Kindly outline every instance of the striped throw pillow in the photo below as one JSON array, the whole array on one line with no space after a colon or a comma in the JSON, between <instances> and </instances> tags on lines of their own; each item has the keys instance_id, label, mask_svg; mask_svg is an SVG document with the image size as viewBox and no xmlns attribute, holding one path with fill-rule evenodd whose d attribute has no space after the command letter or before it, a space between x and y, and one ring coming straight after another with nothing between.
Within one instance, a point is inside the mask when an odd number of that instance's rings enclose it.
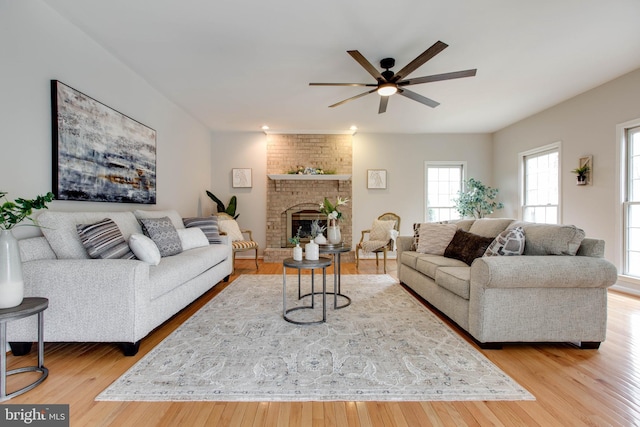
<instances>
[{"instance_id":1,"label":"striped throw pillow","mask_svg":"<svg viewBox=\"0 0 640 427\"><path fill-rule=\"evenodd\" d=\"M108 218L106 218L94 224L77 224L76 228L81 241L87 252L90 257L96 259L137 259L134 255L115 222Z\"/></svg>"},{"instance_id":2,"label":"striped throw pillow","mask_svg":"<svg viewBox=\"0 0 640 427\"><path fill-rule=\"evenodd\" d=\"M199 217L183 218L183 222L186 228L191 228L196 227L201 229L204 233L208 240L210 244L219 244L223 242L219 233L218 219L215 215L210 217Z\"/></svg>"}]
</instances>

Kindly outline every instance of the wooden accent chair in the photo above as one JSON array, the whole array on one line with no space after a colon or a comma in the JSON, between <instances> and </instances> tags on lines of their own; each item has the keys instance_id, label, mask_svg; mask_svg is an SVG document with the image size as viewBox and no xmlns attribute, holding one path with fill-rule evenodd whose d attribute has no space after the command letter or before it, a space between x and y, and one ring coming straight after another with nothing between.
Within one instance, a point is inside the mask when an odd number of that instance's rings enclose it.
<instances>
[{"instance_id":1,"label":"wooden accent chair","mask_svg":"<svg viewBox=\"0 0 640 427\"><path fill-rule=\"evenodd\" d=\"M232 241L233 257L233 265L235 271L235 253L240 252L255 250L255 261L256 269L258 269L258 251L259 247L257 242L252 239L252 231L248 229L240 229L235 219L231 216L224 212L219 212L214 215L218 216L219 222L220 234L229 236ZM221 223L225 221L233 221L234 225L229 227L232 231L231 233L223 231ZM233 232L236 228L239 233ZM244 237L248 235L248 240Z\"/></svg>"},{"instance_id":2,"label":"wooden accent chair","mask_svg":"<svg viewBox=\"0 0 640 427\"><path fill-rule=\"evenodd\" d=\"M383 246L372 251L375 253L376 259L376 266L379 266L379 253L383 252L383 270L386 274L387 252L393 250L393 239L389 239L389 241ZM399 232L401 219L397 214L388 212L379 216L377 219L381 221L388 221L392 220L396 222L393 229ZM360 241L357 245L355 250L356 260L356 268L358 268L359 262L359 254L360 250L364 250L363 244L370 239L365 239L366 235L371 235L371 228L366 230L362 230L362 233Z\"/></svg>"}]
</instances>

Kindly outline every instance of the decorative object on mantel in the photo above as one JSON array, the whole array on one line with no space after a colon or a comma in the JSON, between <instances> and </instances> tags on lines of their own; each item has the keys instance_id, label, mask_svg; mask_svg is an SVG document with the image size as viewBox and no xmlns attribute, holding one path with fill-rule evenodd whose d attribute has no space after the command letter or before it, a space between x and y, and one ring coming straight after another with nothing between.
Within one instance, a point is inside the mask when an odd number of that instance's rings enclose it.
<instances>
[{"instance_id":1,"label":"decorative object on mantel","mask_svg":"<svg viewBox=\"0 0 640 427\"><path fill-rule=\"evenodd\" d=\"M52 169L53 191L58 200L66 200L156 204L156 131L129 117L74 89L57 80L51 80L52 118Z\"/></svg>"},{"instance_id":2,"label":"decorative object on mantel","mask_svg":"<svg viewBox=\"0 0 640 427\"><path fill-rule=\"evenodd\" d=\"M232 188L252 188L252 168L232 168Z\"/></svg>"},{"instance_id":3,"label":"decorative object on mantel","mask_svg":"<svg viewBox=\"0 0 640 427\"><path fill-rule=\"evenodd\" d=\"M586 156L579 159L579 167L575 168L571 172L577 175L576 185L592 185L592 175L591 171L592 167L592 156Z\"/></svg>"},{"instance_id":4,"label":"decorative object on mantel","mask_svg":"<svg viewBox=\"0 0 640 427\"><path fill-rule=\"evenodd\" d=\"M288 171L287 174L310 175L332 175L336 173L334 170L325 170L321 168L309 167L301 166L297 166L296 169Z\"/></svg>"},{"instance_id":5,"label":"decorative object on mantel","mask_svg":"<svg viewBox=\"0 0 640 427\"><path fill-rule=\"evenodd\" d=\"M293 249L293 259L296 261L302 261L302 249L300 246L300 234L302 230L302 226L299 226L297 232L295 236L290 238L289 242L296 245Z\"/></svg>"},{"instance_id":6,"label":"decorative object on mantel","mask_svg":"<svg viewBox=\"0 0 640 427\"><path fill-rule=\"evenodd\" d=\"M28 219L37 227L38 223L30 216L34 210L47 209L46 203L51 202L54 198L54 194L50 192L43 196L38 196L33 201L19 198L12 202L6 199L6 192L0 192L0 198L4 198L5 202L0 205L0 309L15 307L21 304L24 296L24 284L20 254L17 240L11 230L20 224L23 220Z\"/></svg>"},{"instance_id":7,"label":"decorative object on mantel","mask_svg":"<svg viewBox=\"0 0 640 427\"><path fill-rule=\"evenodd\" d=\"M464 182L464 190L458 192L458 197L454 199L455 207L462 217L472 217L477 219L482 218L486 215L493 213L496 210L501 209L505 206L500 202L494 200L500 190L484 185L481 181L471 178Z\"/></svg>"},{"instance_id":8,"label":"decorative object on mantel","mask_svg":"<svg viewBox=\"0 0 640 427\"><path fill-rule=\"evenodd\" d=\"M367 189L387 189L387 171L383 169L367 169Z\"/></svg>"},{"instance_id":9,"label":"decorative object on mantel","mask_svg":"<svg viewBox=\"0 0 640 427\"><path fill-rule=\"evenodd\" d=\"M217 207L217 212L223 212L236 219L239 217L239 214L236 214L237 203L237 199L235 195L230 198L229 204L226 208L222 201L209 191L206 191L206 194L216 203Z\"/></svg>"},{"instance_id":10,"label":"decorative object on mantel","mask_svg":"<svg viewBox=\"0 0 640 427\"><path fill-rule=\"evenodd\" d=\"M323 203L319 204L320 212L327 216L327 239L329 244L336 244L341 242L341 235L338 221L342 217L342 213L338 209L339 206L346 205L348 201L348 198L342 199L339 195L334 206L325 196Z\"/></svg>"}]
</instances>

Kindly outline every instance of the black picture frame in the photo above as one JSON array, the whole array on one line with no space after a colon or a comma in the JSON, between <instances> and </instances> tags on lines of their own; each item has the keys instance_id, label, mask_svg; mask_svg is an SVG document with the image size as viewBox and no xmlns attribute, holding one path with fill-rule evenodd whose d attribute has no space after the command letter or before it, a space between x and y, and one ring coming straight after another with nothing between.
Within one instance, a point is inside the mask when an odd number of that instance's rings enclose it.
<instances>
[{"instance_id":1,"label":"black picture frame","mask_svg":"<svg viewBox=\"0 0 640 427\"><path fill-rule=\"evenodd\" d=\"M58 200L152 204L156 204L156 131L73 88L57 80L51 80L52 120L52 191Z\"/></svg>"}]
</instances>

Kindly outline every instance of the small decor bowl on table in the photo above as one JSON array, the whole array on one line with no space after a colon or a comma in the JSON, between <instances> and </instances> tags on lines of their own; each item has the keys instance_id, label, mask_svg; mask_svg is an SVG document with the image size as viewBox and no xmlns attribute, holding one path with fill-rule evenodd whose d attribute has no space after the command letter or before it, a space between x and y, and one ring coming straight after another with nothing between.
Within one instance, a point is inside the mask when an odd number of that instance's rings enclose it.
<instances>
[{"instance_id":1,"label":"small decor bowl on table","mask_svg":"<svg viewBox=\"0 0 640 427\"><path fill-rule=\"evenodd\" d=\"M23 220L28 219L37 227L37 222L31 217L33 210L46 209L46 204L54 199L54 195L50 192L45 195L32 200L23 199L19 198L12 202L6 199L6 192L0 192L0 198L4 198L4 203L0 204L0 309L15 307L21 304L24 296L24 284L20 254L17 240L11 230L20 224Z\"/></svg>"}]
</instances>

